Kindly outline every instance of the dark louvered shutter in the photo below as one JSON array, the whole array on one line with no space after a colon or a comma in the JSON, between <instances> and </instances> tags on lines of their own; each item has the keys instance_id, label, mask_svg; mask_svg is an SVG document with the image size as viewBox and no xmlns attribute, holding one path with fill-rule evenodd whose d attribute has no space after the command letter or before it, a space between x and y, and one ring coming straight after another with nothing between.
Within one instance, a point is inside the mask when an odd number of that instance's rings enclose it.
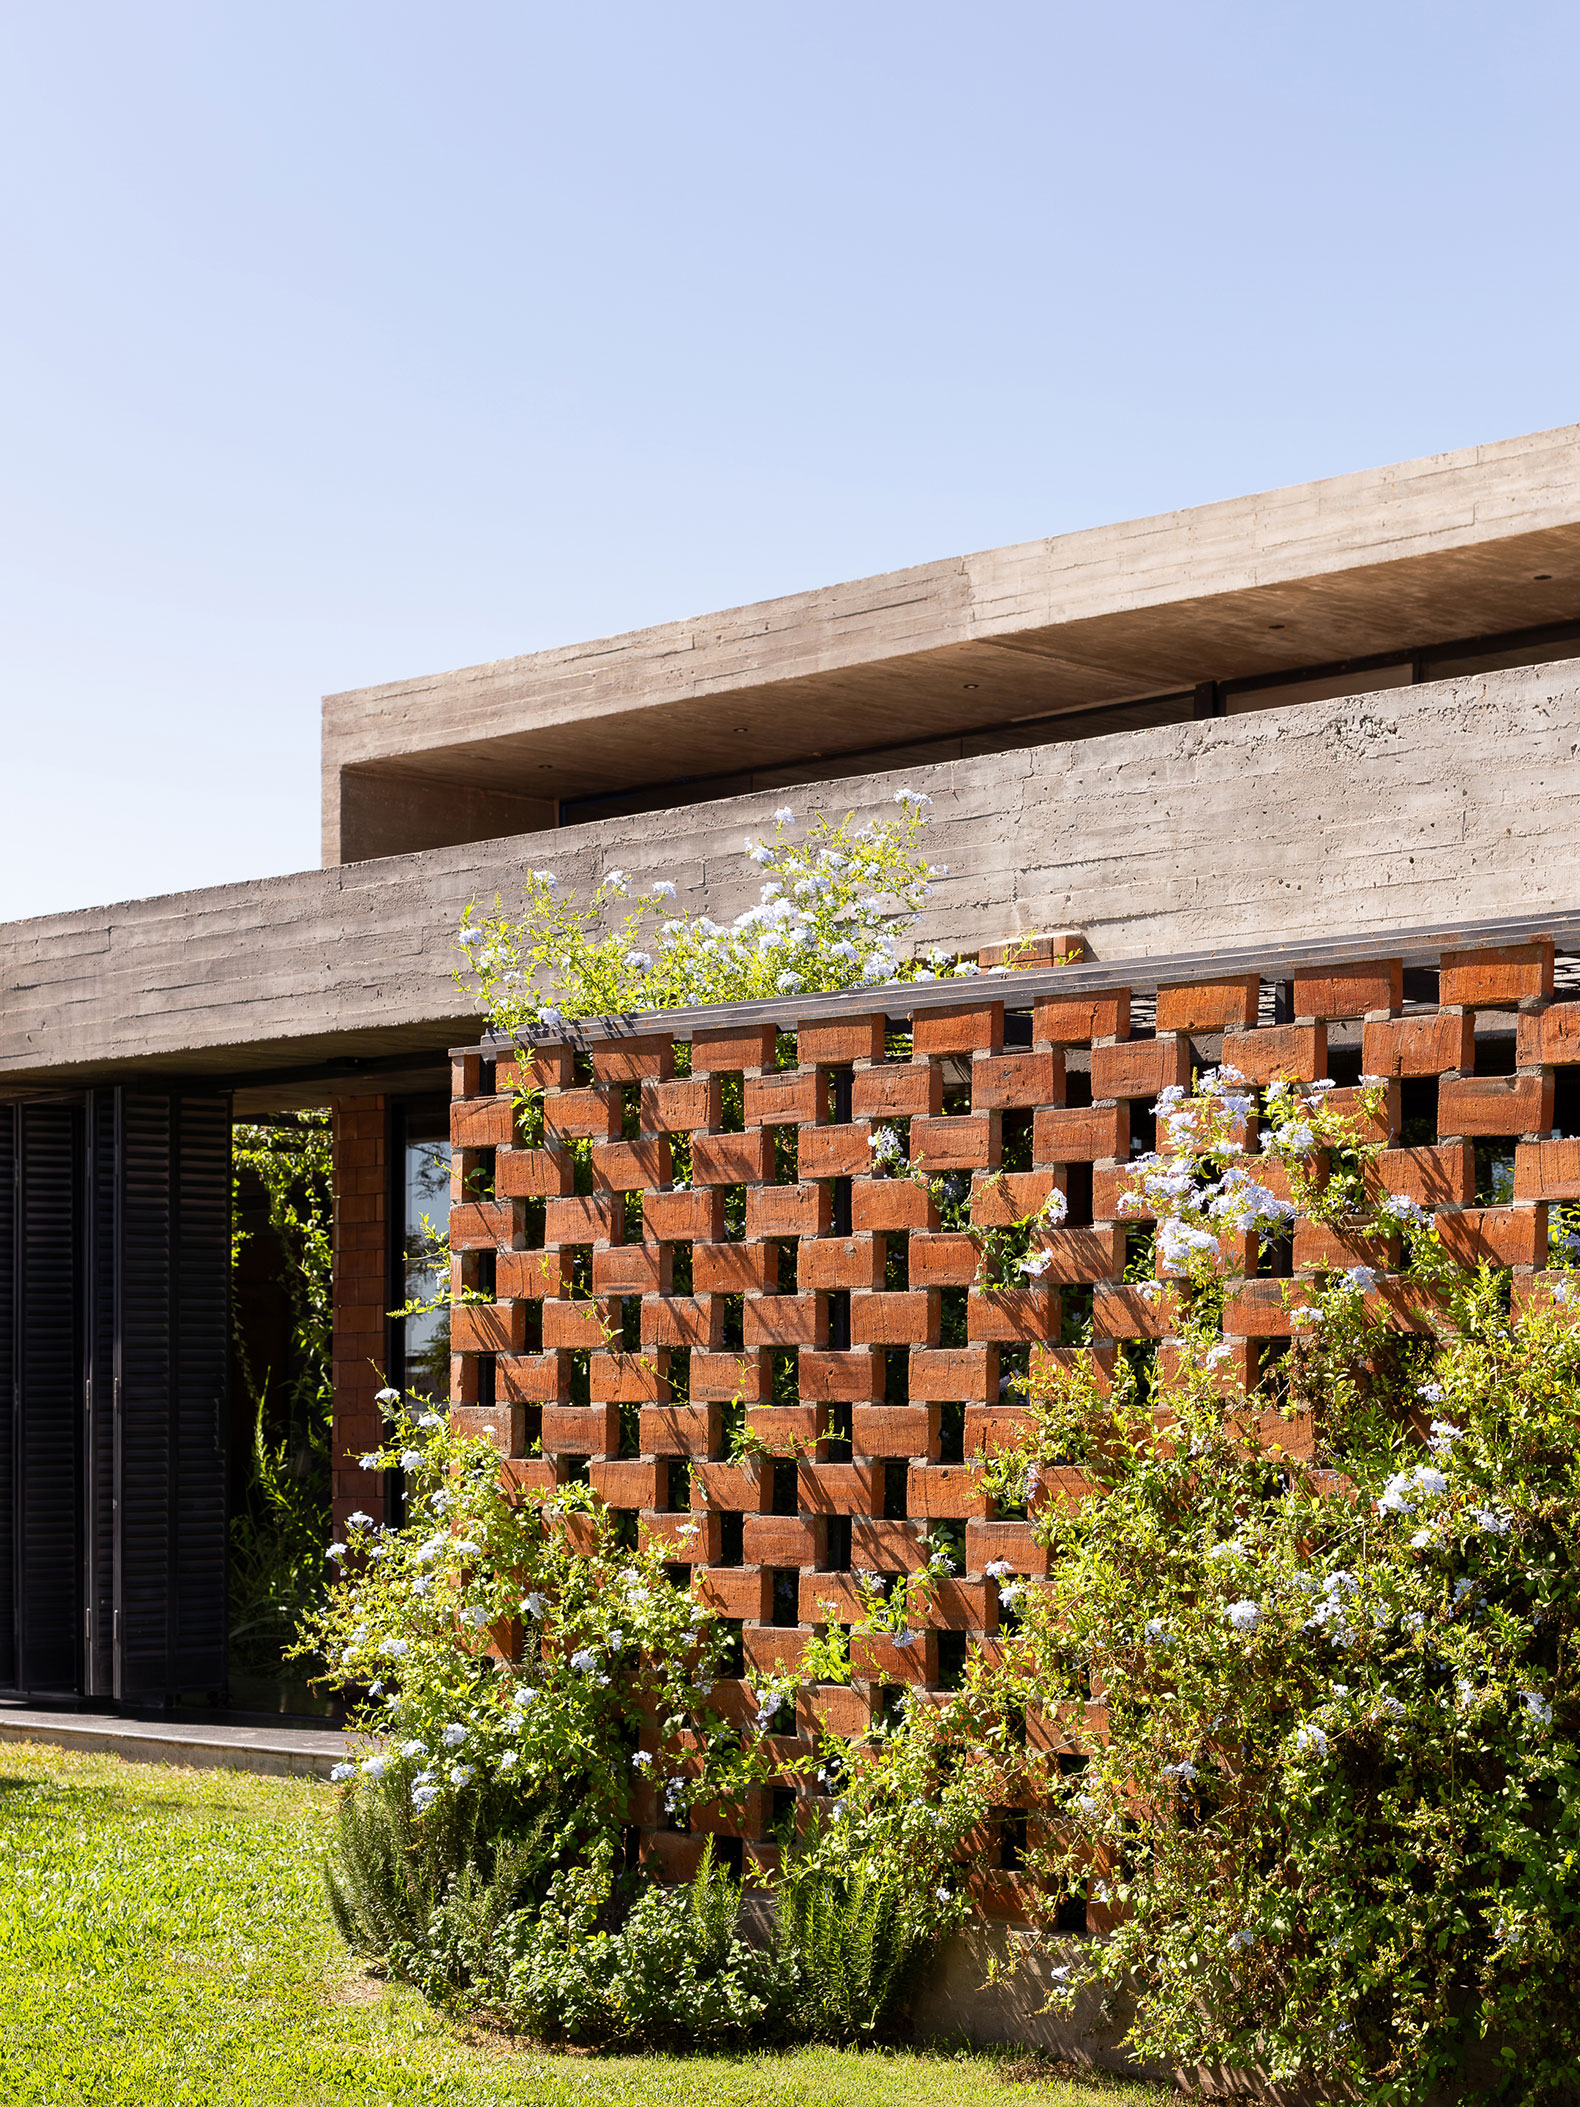
<instances>
[{"instance_id":1,"label":"dark louvered shutter","mask_svg":"<svg viewBox=\"0 0 1580 2107\"><path fill-rule=\"evenodd\" d=\"M175 1250L173 1327L175 1371L175 1522L171 1683L177 1690L220 1690L226 1675L227 1466L231 1191L231 1127L229 1099L185 1094L175 1102Z\"/></svg>"},{"instance_id":2,"label":"dark louvered shutter","mask_svg":"<svg viewBox=\"0 0 1580 2107\"><path fill-rule=\"evenodd\" d=\"M119 1635L114 1693L124 1700L167 1695L171 1585L172 1373L171 1361L172 1211L171 1104L167 1095L123 1090L116 1093L120 1101L117 1457L116 1461L119 1537L116 1597Z\"/></svg>"},{"instance_id":3,"label":"dark louvered shutter","mask_svg":"<svg viewBox=\"0 0 1580 2107\"><path fill-rule=\"evenodd\" d=\"M82 1462L83 1376L82 1299L82 1109L78 1104L44 1104L19 1107L13 1394L13 1497L16 1591L16 1686L36 1695L76 1693L81 1687Z\"/></svg>"},{"instance_id":4,"label":"dark louvered shutter","mask_svg":"<svg viewBox=\"0 0 1580 2107\"><path fill-rule=\"evenodd\" d=\"M124 1089L120 1092L117 1469L119 1541L117 1608L119 1613L117 1694L127 1700L222 1689L225 1680L227 1513L226 1509L231 1145L229 1100L222 1096Z\"/></svg>"},{"instance_id":5,"label":"dark louvered shutter","mask_svg":"<svg viewBox=\"0 0 1580 2107\"><path fill-rule=\"evenodd\" d=\"M17 1179L17 1114L15 1106L0 1104L0 1689L16 1688L16 1629L14 1492L13 1465L15 1429L14 1410L15 1359L14 1336L16 1240L15 1217Z\"/></svg>"},{"instance_id":6,"label":"dark louvered shutter","mask_svg":"<svg viewBox=\"0 0 1580 2107\"><path fill-rule=\"evenodd\" d=\"M84 1577L86 1654L84 1689L89 1696L112 1697L115 1687L115 1412L118 1214L118 1091L106 1088L89 1092L87 1115L87 1335L88 1349L84 1513L86 1559Z\"/></svg>"}]
</instances>

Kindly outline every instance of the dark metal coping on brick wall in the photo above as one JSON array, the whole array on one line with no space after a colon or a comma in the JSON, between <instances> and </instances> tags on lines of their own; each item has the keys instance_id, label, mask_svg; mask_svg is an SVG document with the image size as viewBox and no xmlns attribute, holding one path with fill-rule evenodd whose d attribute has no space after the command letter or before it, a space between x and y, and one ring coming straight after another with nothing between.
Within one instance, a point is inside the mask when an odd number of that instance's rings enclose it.
<instances>
[{"instance_id":1,"label":"dark metal coping on brick wall","mask_svg":"<svg viewBox=\"0 0 1580 2107\"><path fill-rule=\"evenodd\" d=\"M1105 961L1089 960L1063 967L1015 969L935 982L882 983L844 991L584 1019L522 1034L526 1042L550 1041L576 1044L666 1031L683 1040L698 1031L734 1024L772 1023L791 1030L799 1020L830 1020L886 1008L896 1016L1000 997L971 991L1001 983L1008 1006L1019 1010L1051 996L1128 989L1152 994L1160 987L1258 972L1263 979L1280 980L1299 972L1371 959L1398 959L1407 969L1435 965L1443 951L1551 940L1557 954L1580 956L1580 910L1555 910L1546 914L1485 918L1281 944L1214 948L1207 951ZM452 1055L479 1052L491 1057L515 1043L508 1035L489 1033L479 1042L451 1049Z\"/></svg>"},{"instance_id":2,"label":"dark metal coping on brick wall","mask_svg":"<svg viewBox=\"0 0 1580 2107\"><path fill-rule=\"evenodd\" d=\"M508 1479L526 1489L584 1480L739 1630L743 1673L720 1681L714 1702L743 1727L756 1713L752 1682L799 1661L818 1621L860 1621L859 1573L914 1570L941 1529L957 1556L908 1646L874 1635L854 1641L855 1685L802 1686L793 1745L804 1753L812 1730L866 1734L894 1685L948 1686L969 1648L997 1648L1006 1572L1035 1588L1048 1570L1032 1520L990 1504L975 1460L1031 1430L1021 1387L1032 1372L1088 1360L1101 1382L1120 1353L1168 1351L1174 1305L1160 1260L1155 1292L1125 1281L1146 1213L1126 1211L1132 1153L1151 1138L1151 1103L1165 1085L1186 1084L1206 1038L1253 1083L1344 1074L1333 1099L1360 1114L1359 1073L1388 1078L1376 1125L1378 1183L1433 1209L1450 1254L1509 1268L1517 1302L1547 1297L1548 1204L1580 1200L1580 983L1554 997L1556 945L1580 949L1580 915L1552 915L1135 961L1094 963L590 1022L520 1051L542 1092L543 1142L523 1137L503 1039L454 1059L451 1243L461 1284L489 1295L452 1308L450 1406L457 1429L494 1438ZM1291 1336L1286 1280L1365 1263L1378 1315L1406 1330L1430 1321L1387 1272L1388 1251L1302 1218L1268 1276L1246 1242L1246 1277L1225 1301L1223 1383L1257 1398ZM1070 1202L1064 1225L1036 1230L1048 1271L1014 1289L979 1286L976 1245L942 1223L933 1193L909 1178L877 1175L871 1140L887 1122L908 1121L910 1156L957 1178L978 1226L1027 1219L1057 1188ZM667 1828L646 1786L637 1814L646 1857L676 1877L693 1870L708 1827L765 1868L773 1862L773 1802L760 1792L739 1810L700 1810L690 1835ZM1024 1905L1010 1828L985 1841L968 1878L987 1907L1011 1915ZM1080 1719L1028 1716L1031 1745L1072 1754L1105 1727L1100 1692ZM1311 1423L1285 1420L1263 1400L1260 1426L1293 1456L1312 1457ZM1087 1497L1081 1471L1049 1469L1031 1505ZM1406 968L1438 965L1437 1001L1406 999ZM740 1075L739 1126L723 1127L721 1074ZM1290 1020L1268 1018L1267 981L1291 981ZM732 1424L778 1453L731 1456ZM1005 1046L1005 1012L1032 1011L1018 1048ZM775 1066L779 1030L798 1030L795 1067ZM690 1185L673 1183L674 1137L691 1148ZM673 1079L673 1042L692 1040L692 1074ZM743 1226L727 1229L729 1190L744 1191ZM586 1150L592 1190L576 1193L575 1162ZM575 1041L586 1041L593 1081L581 1081ZM891 1012L911 1026L908 1047L888 1029ZM640 1230L625 1196L641 1192Z\"/></svg>"}]
</instances>

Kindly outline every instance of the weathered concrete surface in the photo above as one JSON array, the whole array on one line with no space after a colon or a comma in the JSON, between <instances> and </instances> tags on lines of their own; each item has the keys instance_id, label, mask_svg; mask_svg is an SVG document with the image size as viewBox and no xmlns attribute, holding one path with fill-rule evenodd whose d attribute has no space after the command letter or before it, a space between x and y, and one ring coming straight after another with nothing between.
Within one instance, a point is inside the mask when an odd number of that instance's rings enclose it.
<instances>
[{"instance_id":1,"label":"weathered concrete surface","mask_svg":"<svg viewBox=\"0 0 1580 2107\"><path fill-rule=\"evenodd\" d=\"M907 770L794 792L796 810L887 814L902 781L933 796L932 857L949 866L917 936L967 946L1034 929L1081 927L1098 958L1131 959L1237 942L1272 942L1580 905L1580 666L1567 662ZM766 794L0 926L0 1084L69 1076L132 1061L233 1075L336 1055L386 1054L440 1046L471 1027L467 1002L453 984L455 926L469 899L514 898L527 868L551 866L569 886L585 886L611 865L676 880L682 906L728 916L756 895L756 873L742 857L743 837L768 825L778 794Z\"/></svg>"},{"instance_id":2,"label":"weathered concrete surface","mask_svg":"<svg viewBox=\"0 0 1580 2107\"><path fill-rule=\"evenodd\" d=\"M329 1729L184 1724L135 1720L112 1715L42 1712L20 1707L0 1707L0 1743L36 1742L86 1752L115 1754L129 1761L147 1761L207 1768L230 1768L270 1774L328 1778L334 1766L346 1759L351 1745L345 1734Z\"/></svg>"},{"instance_id":3,"label":"weathered concrete surface","mask_svg":"<svg viewBox=\"0 0 1580 2107\"><path fill-rule=\"evenodd\" d=\"M1291 669L1570 619L1580 610L1580 427L1571 427L1275 491L974 554L619 635L325 698L323 720L323 857L327 864L467 838L473 795L561 798L844 754ZM412 832L410 776L428 777L435 795Z\"/></svg>"}]
</instances>

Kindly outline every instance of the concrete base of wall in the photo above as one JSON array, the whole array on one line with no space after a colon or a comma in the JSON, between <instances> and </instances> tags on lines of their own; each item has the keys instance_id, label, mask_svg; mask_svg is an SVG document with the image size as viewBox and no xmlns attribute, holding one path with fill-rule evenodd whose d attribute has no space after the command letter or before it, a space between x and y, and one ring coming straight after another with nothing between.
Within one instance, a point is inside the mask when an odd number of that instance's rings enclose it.
<instances>
[{"instance_id":1,"label":"concrete base of wall","mask_svg":"<svg viewBox=\"0 0 1580 2107\"><path fill-rule=\"evenodd\" d=\"M329 1729L208 1725L200 1726L71 1713L52 1713L21 1708L0 1710L0 1745L33 1742L86 1752L114 1754L128 1761L156 1762L202 1768L230 1768L270 1774L327 1778L335 1765L346 1759L349 1746L346 1735Z\"/></svg>"}]
</instances>

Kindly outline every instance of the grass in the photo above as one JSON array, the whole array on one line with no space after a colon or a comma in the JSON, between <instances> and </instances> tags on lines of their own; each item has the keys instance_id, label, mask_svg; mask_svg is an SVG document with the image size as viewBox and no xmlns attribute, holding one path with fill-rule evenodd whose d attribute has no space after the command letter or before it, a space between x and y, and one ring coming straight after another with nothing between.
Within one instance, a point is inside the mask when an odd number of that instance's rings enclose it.
<instances>
[{"instance_id":1,"label":"grass","mask_svg":"<svg viewBox=\"0 0 1580 2107\"><path fill-rule=\"evenodd\" d=\"M443 2016L407 1987L386 1982L344 1953L326 1912L319 1870L332 1789L312 1782L141 1764L26 1744L0 1747L0 2069L7 2107L14 2107L427 2107L827 2107L1091 2107L1103 2095L1139 2107L1166 2097L1154 2088L1065 2077L989 2052L862 2054L816 2051L742 2058L588 2058L541 2054Z\"/></svg>"}]
</instances>

